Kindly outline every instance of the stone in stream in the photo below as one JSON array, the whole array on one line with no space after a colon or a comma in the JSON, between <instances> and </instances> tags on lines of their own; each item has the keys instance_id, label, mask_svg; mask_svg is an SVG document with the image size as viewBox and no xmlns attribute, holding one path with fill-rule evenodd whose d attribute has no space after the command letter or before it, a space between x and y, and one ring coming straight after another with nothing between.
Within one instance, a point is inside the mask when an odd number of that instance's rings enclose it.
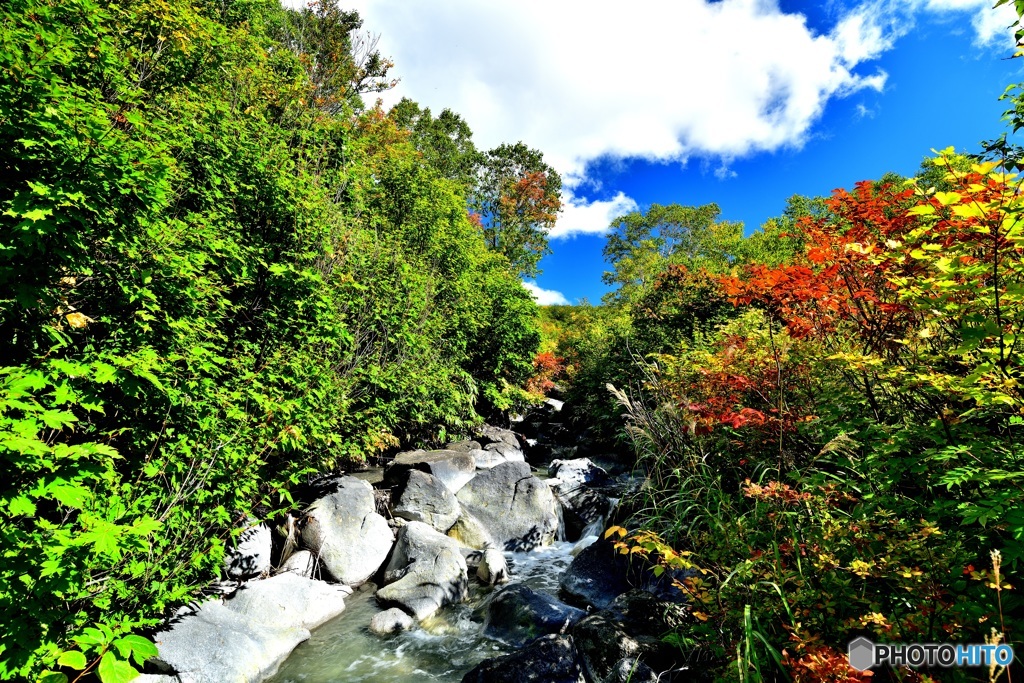
<instances>
[{"instance_id":1,"label":"stone in stream","mask_svg":"<svg viewBox=\"0 0 1024 683\"><path fill-rule=\"evenodd\" d=\"M307 578L323 580L327 577L322 576L327 572L322 570L320 560L314 554L307 550L299 550L292 553L281 565L276 571L277 574L289 573Z\"/></svg>"},{"instance_id":2,"label":"stone in stream","mask_svg":"<svg viewBox=\"0 0 1024 683\"><path fill-rule=\"evenodd\" d=\"M443 606L463 601L468 596L468 580L466 563L455 540L441 534L422 522L410 522L399 530L394 552L384 572L384 586L377 591L376 596L383 604L396 604L420 620L431 615Z\"/></svg>"},{"instance_id":3,"label":"stone in stream","mask_svg":"<svg viewBox=\"0 0 1024 683\"><path fill-rule=\"evenodd\" d=\"M352 589L346 586L327 583L302 577L292 573L283 573L265 580L249 582L240 587L226 603L225 607L253 622L286 627L316 628L341 613L345 607L345 598L352 594Z\"/></svg>"},{"instance_id":4,"label":"stone in stream","mask_svg":"<svg viewBox=\"0 0 1024 683\"><path fill-rule=\"evenodd\" d=\"M686 658L678 647L665 643L662 636L676 630L690 619L687 608L681 604L663 601L643 590L634 589L616 598L606 609L590 615L578 622L572 632L581 661L589 680L611 683L634 681L658 681L656 672L677 671L684 666Z\"/></svg>"},{"instance_id":5,"label":"stone in stream","mask_svg":"<svg viewBox=\"0 0 1024 683\"><path fill-rule=\"evenodd\" d=\"M539 638L520 650L498 657L483 661L463 677L462 683L586 683L582 669L570 637L552 634Z\"/></svg>"},{"instance_id":6,"label":"stone in stream","mask_svg":"<svg viewBox=\"0 0 1024 683\"><path fill-rule=\"evenodd\" d=\"M521 646L543 635L563 632L587 615L583 610L569 606L546 594L538 592L522 584L515 584L499 590L488 603L483 633L488 637L516 646Z\"/></svg>"},{"instance_id":7,"label":"stone in stream","mask_svg":"<svg viewBox=\"0 0 1024 683\"><path fill-rule=\"evenodd\" d=\"M604 486L609 484L613 481L607 471L593 463L588 457L566 460L554 460L550 463L548 472L551 477L559 479L566 488L576 488L584 485L593 486Z\"/></svg>"},{"instance_id":8,"label":"stone in stream","mask_svg":"<svg viewBox=\"0 0 1024 683\"><path fill-rule=\"evenodd\" d=\"M488 530L499 548L514 551L525 551L552 543L558 528L557 502L547 484L532 476L529 465L523 462L507 462L481 472L456 495L464 510L468 512Z\"/></svg>"},{"instance_id":9,"label":"stone in stream","mask_svg":"<svg viewBox=\"0 0 1024 683\"><path fill-rule=\"evenodd\" d=\"M583 485L571 486L559 481L552 489L562 507L565 536L565 540L572 541L581 539L588 527L594 526L599 533L603 529L604 521L608 518L613 507L612 501L606 496Z\"/></svg>"},{"instance_id":10,"label":"stone in stream","mask_svg":"<svg viewBox=\"0 0 1024 683\"><path fill-rule=\"evenodd\" d=\"M405 483L392 510L393 516L412 521L424 522L444 534L452 527L461 514L461 508L454 494L437 478L430 474L414 469L408 471Z\"/></svg>"},{"instance_id":11,"label":"stone in stream","mask_svg":"<svg viewBox=\"0 0 1024 683\"><path fill-rule=\"evenodd\" d=\"M451 442L445 445L445 450L464 452L469 452L482 449L480 442L471 440L461 440L463 441Z\"/></svg>"},{"instance_id":12,"label":"stone in stream","mask_svg":"<svg viewBox=\"0 0 1024 683\"><path fill-rule=\"evenodd\" d=\"M491 586L501 583L506 583L509 579L509 569L504 554L499 550L493 547L488 547L482 551L481 557L476 570L477 577L484 583Z\"/></svg>"},{"instance_id":13,"label":"stone in stream","mask_svg":"<svg viewBox=\"0 0 1024 683\"><path fill-rule=\"evenodd\" d=\"M225 574L231 579L242 580L268 573L271 567L272 541L270 528L265 524L258 524L247 528L242 532L235 546L226 550L224 560L224 566Z\"/></svg>"},{"instance_id":14,"label":"stone in stream","mask_svg":"<svg viewBox=\"0 0 1024 683\"><path fill-rule=\"evenodd\" d=\"M385 560L393 544L394 537L385 518L376 513L373 489L368 483L349 477L341 477L337 482L336 491L314 502L305 512L301 524L300 536L305 547L320 558L323 565L338 582L354 586L361 584L376 573Z\"/></svg>"},{"instance_id":15,"label":"stone in stream","mask_svg":"<svg viewBox=\"0 0 1024 683\"><path fill-rule=\"evenodd\" d=\"M210 601L191 611L185 610L171 620L166 629L157 633L154 638L159 654L149 662L162 673L174 673L183 681L194 683L222 683L226 682L255 683L273 675L281 663L296 646L310 637L310 632L306 628L253 621L217 601Z\"/></svg>"},{"instance_id":16,"label":"stone in stream","mask_svg":"<svg viewBox=\"0 0 1024 683\"><path fill-rule=\"evenodd\" d=\"M631 557L620 554L616 551L612 542L603 538L599 538L576 555L560 580L560 591L569 602L604 609L618 596L633 588L640 588L655 595L660 599L672 602L685 602L685 595L672 584L673 579L681 581L697 571L673 570L665 572L659 577L655 577L649 566Z\"/></svg>"},{"instance_id":17,"label":"stone in stream","mask_svg":"<svg viewBox=\"0 0 1024 683\"><path fill-rule=\"evenodd\" d=\"M405 480L405 473L412 468L431 474L442 482L451 492L456 493L476 475L476 466L474 457L466 451L443 450L429 451L418 450L399 453L385 470L384 483L390 486L401 486Z\"/></svg>"},{"instance_id":18,"label":"stone in stream","mask_svg":"<svg viewBox=\"0 0 1024 683\"><path fill-rule=\"evenodd\" d=\"M369 628L370 632L379 635L389 635L411 629L415 623L412 617L401 609L394 607L375 614L370 621Z\"/></svg>"},{"instance_id":19,"label":"stone in stream","mask_svg":"<svg viewBox=\"0 0 1024 683\"><path fill-rule=\"evenodd\" d=\"M516 450L521 450L522 446L517 436L513 431L488 425L485 425L478 429L479 442L484 444L485 450L489 444L502 443Z\"/></svg>"}]
</instances>

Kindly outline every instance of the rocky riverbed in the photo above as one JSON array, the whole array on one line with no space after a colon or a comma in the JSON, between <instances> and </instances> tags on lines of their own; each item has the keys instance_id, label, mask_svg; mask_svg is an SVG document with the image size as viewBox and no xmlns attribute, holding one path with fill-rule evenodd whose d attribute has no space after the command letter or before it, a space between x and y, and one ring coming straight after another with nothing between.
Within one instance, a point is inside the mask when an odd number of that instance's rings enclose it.
<instances>
[{"instance_id":1,"label":"rocky riverbed","mask_svg":"<svg viewBox=\"0 0 1024 683\"><path fill-rule=\"evenodd\" d=\"M536 443L510 430L484 426L474 439L451 443L441 450L400 452L378 476L334 476L316 482L308 506L272 531L268 524L253 524L227 558L221 595L183 609L155 635L160 655L146 665L150 683L373 681L666 681L688 670L685 658L663 638L690 615L667 576L656 577L644 566L616 553L611 543L599 537L624 490L637 482L628 475L613 476L587 458L550 459L558 450L542 450L548 463L538 463Z\"/></svg>"}]
</instances>

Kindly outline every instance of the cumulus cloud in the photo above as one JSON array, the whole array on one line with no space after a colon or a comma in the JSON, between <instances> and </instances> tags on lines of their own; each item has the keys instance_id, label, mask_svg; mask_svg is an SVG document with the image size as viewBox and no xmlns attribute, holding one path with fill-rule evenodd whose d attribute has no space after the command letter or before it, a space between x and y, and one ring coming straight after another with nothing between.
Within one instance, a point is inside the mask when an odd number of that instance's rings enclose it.
<instances>
[{"instance_id":1,"label":"cumulus cloud","mask_svg":"<svg viewBox=\"0 0 1024 683\"><path fill-rule=\"evenodd\" d=\"M783 13L777 0L654 0L628 7L616 0L594 0L585 4L539 0L437 0L428 3L403 0L347 0L364 18L364 28L380 35L380 52L395 59L400 86L382 95L386 106L407 96L436 111L449 107L466 118L481 149L519 140L541 150L566 181L565 209L551 237L603 233L614 216L638 208L632 199L621 194L607 200L589 202L582 200L588 162L640 158L660 162L682 162L698 156L724 181L734 176L730 162L753 153L803 145L829 102L863 90L883 91L888 74L873 63L913 28L919 14L970 19L979 45L1012 41L1013 9L990 10L991 0L861 0L845 11L825 34L808 26L803 15ZM295 7L304 0L284 0ZM859 116L872 113L861 105Z\"/></svg>"},{"instance_id":2,"label":"cumulus cloud","mask_svg":"<svg viewBox=\"0 0 1024 683\"><path fill-rule=\"evenodd\" d=\"M559 291L543 289L533 282L523 282L523 286L528 290L539 305L568 305L569 303L565 296Z\"/></svg>"},{"instance_id":3,"label":"cumulus cloud","mask_svg":"<svg viewBox=\"0 0 1024 683\"><path fill-rule=\"evenodd\" d=\"M481 148L519 139L543 151L550 164L571 178L582 178L587 162L602 157L679 161L695 154L735 158L757 151L801 144L829 99L867 88L880 90L886 81L884 72L865 64L890 47L889 36L870 13L852 10L826 35L816 34L799 14L784 14L773 0L673 0L645 3L625 9L621 2L595 0L585 5L525 0L516 3L451 0L423 3L400 0L357 0L366 28L381 33L381 50L395 59L402 83L388 98L410 97L436 110L447 106L466 117Z\"/></svg>"},{"instance_id":4,"label":"cumulus cloud","mask_svg":"<svg viewBox=\"0 0 1024 683\"><path fill-rule=\"evenodd\" d=\"M640 209L635 201L620 191L610 200L587 201L577 197L570 191L563 191L563 209L555 226L549 234L552 239L564 238L584 234L604 234L613 220L625 214Z\"/></svg>"}]
</instances>

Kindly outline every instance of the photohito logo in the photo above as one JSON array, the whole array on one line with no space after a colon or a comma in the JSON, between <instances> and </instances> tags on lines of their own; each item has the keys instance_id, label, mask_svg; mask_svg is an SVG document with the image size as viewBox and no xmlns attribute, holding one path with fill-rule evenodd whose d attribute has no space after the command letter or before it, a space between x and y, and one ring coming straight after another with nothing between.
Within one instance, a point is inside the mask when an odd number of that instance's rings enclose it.
<instances>
[{"instance_id":1,"label":"photohito logo","mask_svg":"<svg viewBox=\"0 0 1024 683\"><path fill-rule=\"evenodd\" d=\"M849 643L848 652L850 666L860 671L864 671L884 665L897 666L986 667L994 665L1007 668L1014 660L1014 650L1009 644L979 644L955 645L947 643L939 644L876 644L864 637L859 637Z\"/></svg>"}]
</instances>

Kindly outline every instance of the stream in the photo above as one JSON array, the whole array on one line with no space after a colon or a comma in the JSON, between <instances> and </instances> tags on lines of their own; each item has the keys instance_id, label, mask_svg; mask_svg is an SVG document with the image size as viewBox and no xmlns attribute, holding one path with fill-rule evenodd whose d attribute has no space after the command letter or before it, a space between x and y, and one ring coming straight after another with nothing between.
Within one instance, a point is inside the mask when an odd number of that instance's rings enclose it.
<instances>
[{"instance_id":1,"label":"stream","mask_svg":"<svg viewBox=\"0 0 1024 683\"><path fill-rule=\"evenodd\" d=\"M371 617L381 610L374 596L375 584L366 584L346 601L346 609L341 615L313 631L311 638L297 647L269 682L274 683L334 683L432 681L458 683L466 673L483 660L503 654L514 649L483 635L483 607L495 590L481 585L473 578L468 602L447 607L412 630L391 636L381 637L370 633L368 627ZM522 583L535 590L557 596L560 576L571 562L574 543L561 541L529 552L505 553L511 569L510 583Z\"/></svg>"}]
</instances>

